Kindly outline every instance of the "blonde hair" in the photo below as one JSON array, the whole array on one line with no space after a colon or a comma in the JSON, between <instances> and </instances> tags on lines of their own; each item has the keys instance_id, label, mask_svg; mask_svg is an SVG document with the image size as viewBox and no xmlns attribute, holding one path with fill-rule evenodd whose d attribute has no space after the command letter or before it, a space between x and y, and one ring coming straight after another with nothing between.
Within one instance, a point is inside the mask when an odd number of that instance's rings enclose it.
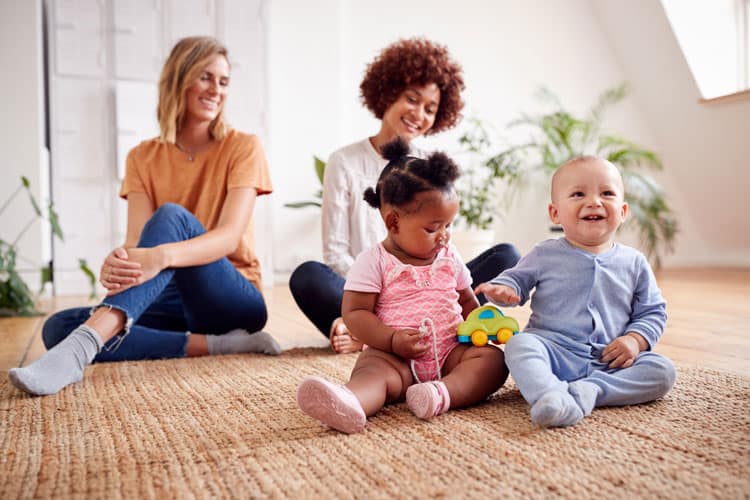
<instances>
[{"instance_id":1,"label":"blonde hair","mask_svg":"<svg viewBox=\"0 0 750 500\"><path fill-rule=\"evenodd\" d=\"M159 98L157 110L157 117L160 129L160 140L170 143L175 143L185 112L185 95L186 91L200 75L209 59L217 55L222 55L228 60L228 52L225 46L212 37L197 36L183 38L176 43L163 67L159 82ZM215 119L209 124L209 132L212 139L222 140L226 133L227 126L224 120L222 107Z\"/></svg>"}]
</instances>

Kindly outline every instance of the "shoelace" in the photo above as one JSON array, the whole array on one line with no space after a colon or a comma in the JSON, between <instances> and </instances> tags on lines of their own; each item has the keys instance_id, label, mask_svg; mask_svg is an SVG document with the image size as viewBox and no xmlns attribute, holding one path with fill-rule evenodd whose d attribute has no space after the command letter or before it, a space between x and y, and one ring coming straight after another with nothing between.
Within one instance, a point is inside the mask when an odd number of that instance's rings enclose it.
<instances>
[{"instance_id":1,"label":"shoelace","mask_svg":"<svg viewBox=\"0 0 750 500\"><path fill-rule=\"evenodd\" d=\"M433 321L429 318L424 318L420 325L419 330L423 336L429 333L431 334L433 343L433 352L438 380L442 380L441 370L438 356L437 341L437 337ZM415 368L415 360L410 360L410 367L415 381L418 383L422 383L417 374Z\"/></svg>"}]
</instances>

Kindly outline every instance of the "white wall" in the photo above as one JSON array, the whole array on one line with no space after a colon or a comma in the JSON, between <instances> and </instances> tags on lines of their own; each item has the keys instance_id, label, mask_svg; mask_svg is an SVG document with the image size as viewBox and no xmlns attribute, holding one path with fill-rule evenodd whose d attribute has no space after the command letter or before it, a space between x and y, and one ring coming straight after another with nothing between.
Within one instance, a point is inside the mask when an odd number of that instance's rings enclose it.
<instances>
[{"instance_id":1,"label":"white wall","mask_svg":"<svg viewBox=\"0 0 750 500\"><path fill-rule=\"evenodd\" d=\"M668 266L714 265L719 266L750 266L750 220L747 216L746 202L750 185L750 102L748 98L712 103L699 103L700 93L682 54L660 3L654 0L642 0L623 2L615 0L597 1L591 0L591 4L615 54L636 90L634 98L654 132L654 145L662 156L665 166L664 183L677 211L681 227L675 254L664 262Z\"/></svg>"},{"instance_id":2,"label":"white wall","mask_svg":"<svg viewBox=\"0 0 750 500\"><path fill-rule=\"evenodd\" d=\"M3 97L0 148L4 158L0 167L0 206L8 197L20 184L20 176L27 176L38 201L44 204L49 179L46 153L43 149L44 117L41 26L42 12L40 0L23 1L0 1L0 66L3 76L0 80L0 93ZM18 269L36 269L50 257L49 226L36 222L19 243L19 255L24 258L17 263ZM24 192L0 216L0 238L6 241L13 240L27 223L34 218L34 212ZM33 289L38 289L38 272L22 273Z\"/></svg>"},{"instance_id":3,"label":"white wall","mask_svg":"<svg viewBox=\"0 0 750 500\"><path fill-rule=\"evenodd\" d=\"M312 153L327 157L334 149L377 132L379 123L359 105L358 88L364 69L382 47L402 37L424 36L448 46L454 57L463 65L467 87L465 116L477 116L500 128L523 111L540 109L532 95L541 83L554 90L571 110L584 112L601 91L628 78L588 0L569 0L564 2L464 0L457 9L455 2L444 0L384 0L378 3L327 0L314 16L304 0L275 0L271 18L271 107L273 111L271 135L276 196L274 255L279 279L305 259L320 259L319 211L313 209L293 210L281 207L284 202L309 198L317 187L310 160ZM545 184L537 193L530 192L495 226L497 241L512 241L525 253L534 243L548 236L547 189ZM606 124L648 147L656 147L655 138L634 99L622 103ZM456 153L458 129L425 139L421 146Z\"/></svg>"},{"instance_id":4,"label":"white wall","mask_svg":"<svg viewBox=\"0 0 750 500\"><path fill-rule=\"evenodd\" d=\"M285 202L309 199L319 186L312 169L312 154L326 158L336 148L375 133L379 124L359 104L358 88L365 66L384 46L401 37L423 35L448 45L455 58L463 64L467 83L465 115L476 115L500 128L520 112L538 109L531 95L540 83L552 88L572 111L585 111L601 90L626 79L633 84L633 96L613 111L607 126L662 154L667 170L659 177L678 212L681 229L675 254L664 261L667 266L700 265L750 265L749 224L745 215L744 196L748 183L750 101L708 105L698 103L698 92L657 0L568 0L564 2L500 0L466 0L457 5L446 0L383 0L376 4L359 0L274 0L268 4L267 74L254 75L268 82L268 124L267 147L276 191L267 201L271 214L257 238L272 238L274 267L281 279L303 260L321 258L319 212L314 209L293 210L282 207ZM40 196L47 180L41 152L43 121L40 0L0 2L0 64L12 78L0 79L4 99L0 145L7 156L1 167L0 201L10 192L19 174L27 175ZM497 241L513 241L523 252L547 235L546 186L536 194L529 193L496 227ZM23 254L40 263L48 249L42 226L26 236ZM0 237L11 237L29 212L22 203L0 219ZM456 153L457 130L424 140L420 145Z\"/></svg>"}]
</instances>

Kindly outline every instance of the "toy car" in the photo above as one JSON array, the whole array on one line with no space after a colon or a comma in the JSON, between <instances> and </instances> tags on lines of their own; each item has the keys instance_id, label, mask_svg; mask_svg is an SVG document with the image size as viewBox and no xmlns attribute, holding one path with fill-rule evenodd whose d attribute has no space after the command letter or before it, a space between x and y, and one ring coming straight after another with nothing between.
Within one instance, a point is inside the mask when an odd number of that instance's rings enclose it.
<instances>
[{"instance_id":1,"label":"toy car","mask_svg":"<svg viewBox=\"0 0 750 500\"><path fill-rule=\"evenodd\" d=\"M483 346L492 341L503 344L507 342L511 337L519 332L519 327L518 323L514 318L505 316L500 309L491 304L487 304L472 311L464 322L460 323L457 329L457 338L460 343L471 343L476 346Z\"/></svg>"}]
</instances>

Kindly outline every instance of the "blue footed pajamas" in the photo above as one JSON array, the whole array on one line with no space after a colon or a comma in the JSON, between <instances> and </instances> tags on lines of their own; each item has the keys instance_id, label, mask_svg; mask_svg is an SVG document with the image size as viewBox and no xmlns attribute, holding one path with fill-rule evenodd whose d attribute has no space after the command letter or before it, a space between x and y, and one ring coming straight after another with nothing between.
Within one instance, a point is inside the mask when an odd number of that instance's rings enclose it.
<instances>
[{"instance_id":1,"label":"blue footed pajamas","mask_svg":"<svg viewBox=\"0 0 750 500\"><path fill-rule=\"evenodd\" d=\"M165 269L152 279L140 285L104 299L100 306L107 306L124 311L127 317L125 331L110 340L93 361L116 361L184 357L187 340L187 331L208 334L222 334L237 328L243 328L250 332L261 330L267 321L267 310L261 293L224 257L212 263L190 267ZM206 232L201 223L187 210L179 205L168 203L160 206L143 228L138 247L153 247L161 244L189 240ZM48 350L61 341L90 316L91 308L73 308L56 313L45 322L42 333L44 343Z\"/></svg>"},{"instance_id":2,"label":"blue footed pajamas","mask_svg":"<svg viewBox=\"0 0 750 500\"><path fill-rule=\"evenodd\" d=\"M637 404L663 397L675 382L675 369L668 359L651 351L661 336L666 320L666 306L647 261L643 255L634 249L618 244L603 254L592 254L573 246L563 238L541 242L513 268L505 271L492 280L492 284L504 284L514 289L524 303L529 299L531 290L535 289L531 302L532 315L524 332L511 338L505 348L505 359L511 374L527 402L533 406L541 396L550 391L568 391L569 382L578 381L590 382L598 388L595 406L607 406ZM633 331L643 336L649 346L648 350L640 353L632 367L609 369L600 359L603 349L618 337Z\"/></svg>"}]
</instances>

